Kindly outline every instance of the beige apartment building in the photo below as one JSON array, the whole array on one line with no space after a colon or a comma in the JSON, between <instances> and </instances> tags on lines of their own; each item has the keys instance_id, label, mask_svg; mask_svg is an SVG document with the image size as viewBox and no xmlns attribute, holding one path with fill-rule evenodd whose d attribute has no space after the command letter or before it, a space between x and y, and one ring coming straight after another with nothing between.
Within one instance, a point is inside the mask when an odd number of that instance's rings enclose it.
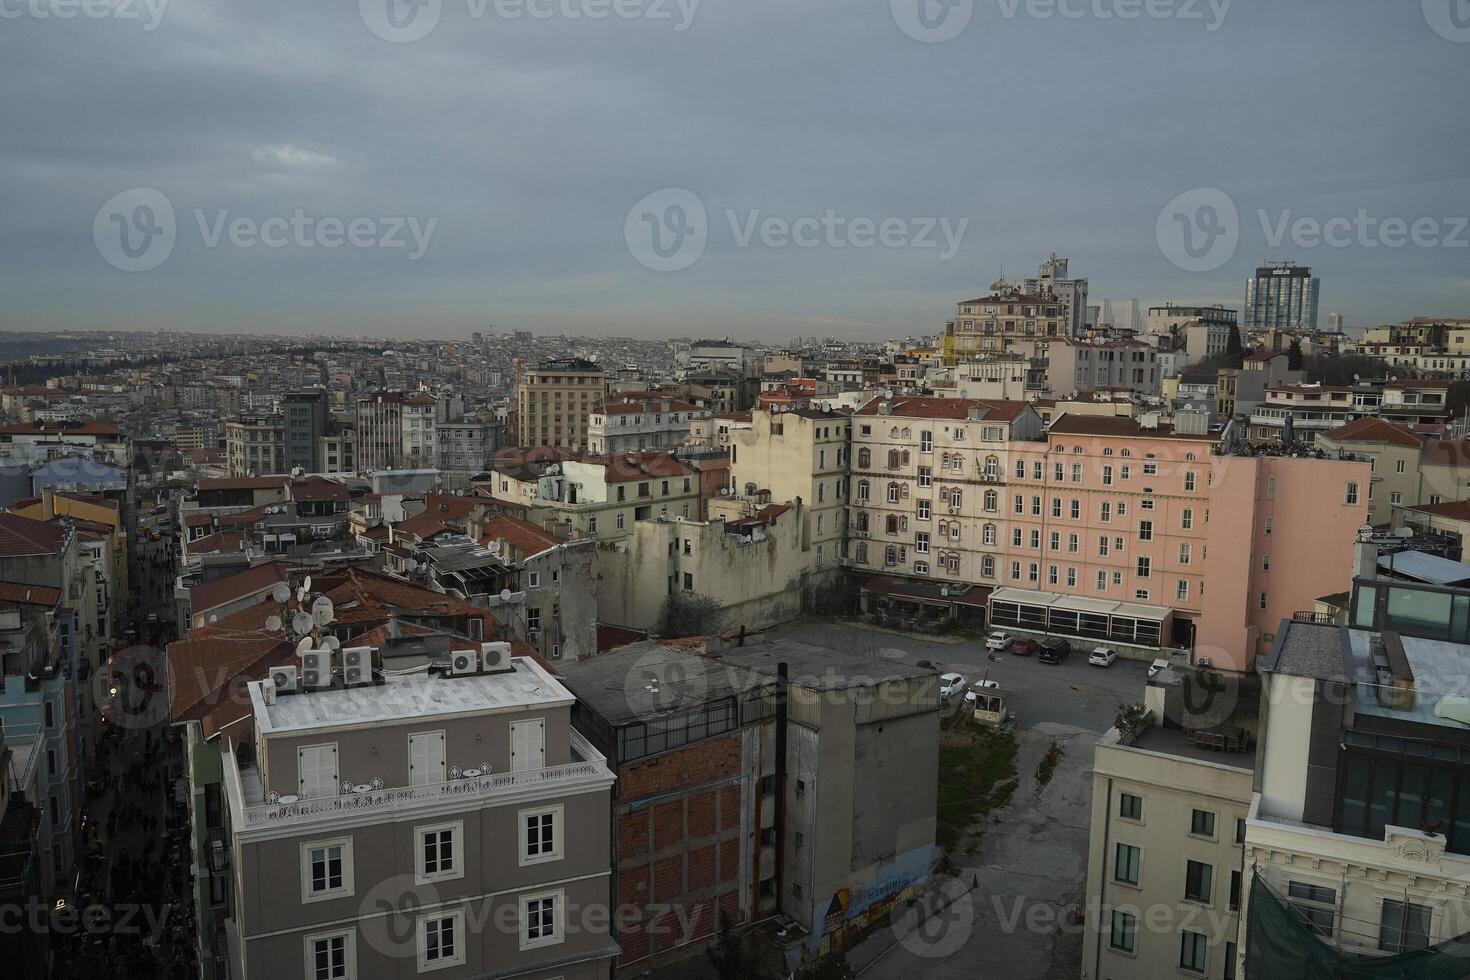
<instances>
[{"instance_id":1,"label":"beige apartment building","mask_svg":"<svg viewBox=\"0 0 1470 980\"><path fill-rule=\"evenodd\" d=\"M545 361L536 367L520 369L517 385L518 444L523 447L549 446L580 450L589 447L588 428L589 416L602 406L605 388L605 376L601 367L590 361L574 358Z\"/></svg>"},{"instance_id":2,"label":"beige apartment building","mask_svg":"<svg viewBox=\"0 0 1470 980\"><path fill-rule=\"evenodd\" d=\"M1395 507L1419 505L1423 486L1420 466L1422 439L1403 426L1368 415L1319 435L1316 442L1319 448L1331 452L1352 454L1369 461L1372 474L1369 495L1369 521L1375 525L1388 524L1393 519Z\"/></svg>"},{"instance_id":3,"label":"beige apartment building","mask_svg":"<svg viewBox=\"0 0 1470 980\"><path fill-rule=\"evenodd\" d=\"M849 530L849 566L855 571L916 576L961 583L995 584L1000 581L1004 526L1003 493L1014 441L1038 439L1043 431L1040 416L1025 402L930 398L882 398L870 402L852 417L852 512Z\"/></svg>"},{"instance_id":4,"label":"beige apartment building","mask_svg":"<svg viewBox=\"0 0 1470 980\"><path fill-rule=\"evenodd\" d=\"M701 486L698 472L669 454L656 453L589 456L556 453L543 460L499 459L492 462L489 489L492 497L525 512L525 518L537 524L550 520L568 528L573 537L584 536L610 542L630 537L637 521L666 517L698 518Z\"/></svg>"},{"instance_id":5,"label":"beige apartment building","mask_svg":"<svg viewBox=\"0 0 1470 980\"><path fill-rule=\"evenodd\" d=\"M837 568L848 526L848 452L851 418L847 412L812 409L778 412L759 409L752 412L750 428L731 427L727 433L730 456L731 485L734 492L749 498L766 491L774 503L791 503L800 499L804 507L803 547L811 549L817 570Z\"/></svg>"},{"instance_id":6,"label":"beige apartment building","mask_svg":"<svg viewBox=\"0 0 1470 980\"><path fill-rule=\"evenodd\" d=\"M610 790L614 780L603 757L569 724L574 698L558 680L529 658L511 658L507 644L466 643L427 672L385 672L373 665L373 648L342 649L324 674L310 664L272 668L269 679L248 684L253 735L238 743L224 734L223 801L228 826L219 859L229 869L227 922L232 980L376 980L429 974L449 980L511 976L537 980L606 980L617 950L605 911L611 907Z\"/></svg>"},{"instance_id":7,"label":"beige apartment building","mask_svg":"<svg viewBox=\"0 0 1470 980\"><path fill-rule=\"evenodd\" d=\"M1213 980L1234 980L1238 972L1246 818L1251 808L1254 756L1242 740L1234 752L1205 748L1184 729L1164 724L1166 688L1151 683L1145 695L1153 713L1143 730L1125 735L1113 728L1096 744L1092 774L1092 811L1087 870L1087 918L1081 975L1091 980L1192 976Z\"/></svg>"},{"instance_id":8,"label":"beige apartment building","mask_svg":"<svg viewBox=\"0 0 1470 980\"><path fill-rule=\"evenodd\" d=\"M286 473L285 454L285 428L281 416L241 419L226 422L226 456L229 475L233 477L276 475Z\"/></svg>"},{"instance_id":9,"label":"beige apartment building","mask_svg":"<svg viewBox=\"0 0 1470 980\"><path fill-rule=\"evenodd\" d=\"M996 353L1040 339L1071 336L1070 323L1062 303L1057 298L1022 294L1002 280L992 284L994 294L958 303L955 317L946 323L943 339L943 357L946 365L971 360L980 353Z\"/></svg>"}]
</instances>

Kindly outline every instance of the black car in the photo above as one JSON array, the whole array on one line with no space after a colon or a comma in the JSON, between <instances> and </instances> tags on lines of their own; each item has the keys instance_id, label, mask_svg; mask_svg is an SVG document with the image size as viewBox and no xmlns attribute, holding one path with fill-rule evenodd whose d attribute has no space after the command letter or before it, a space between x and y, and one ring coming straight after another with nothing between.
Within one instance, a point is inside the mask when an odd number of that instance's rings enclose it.
<instances>
[{"instance_id":1,"label":"black car","mask_svg":"<svg viewBox=\"0 0 1470 980\"><path fill-rule=\"evenodd\" d=\"M1070 654L1070 643L1063 639L1048 639L1041 644L1038 655L1038 660L1043 663L1054 664L1060 664L1066 661Z\"/></svg>"}]
</instances>

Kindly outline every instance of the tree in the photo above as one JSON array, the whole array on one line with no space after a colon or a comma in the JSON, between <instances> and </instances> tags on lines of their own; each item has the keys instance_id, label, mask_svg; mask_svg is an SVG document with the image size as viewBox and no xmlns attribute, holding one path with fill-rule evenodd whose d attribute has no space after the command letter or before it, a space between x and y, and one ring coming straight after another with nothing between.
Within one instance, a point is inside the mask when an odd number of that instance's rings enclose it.
<instances>
[{"instance_id":1,"label":"tree","mask_svg":"<svg viewBox=\"0 0 1470 980\"><path fill-rule=\"evenodd\" d=\"M1302 370L1304 366L1304 356L1300 338L1294 338L1289 346L1287 351L1288 359L1288 370Z\"/></svg>"},{"instance_id":2,"label":"tree","mask_svg":"<svg viewBox=\"0 0 1470 980\"><path fill-rule=\"evenodd\" d=\"M1238 326L1232 324L1224 357L1224 366L1237 369L1243 367L1244 351Z\"/></svg>"},{"instance_id":3,"label":"tree","mask_svg":"<svg viewBox=\"0 0 1470 980\"><path fill-rule=\"evenodd\" d=\"M719 630L722 613L722 607L719 601L712 597L695 593L676 592L665 599L660 608L657 631L661 637L673 638L711 635Z\"/></svg>"},{"instance_id":4,"label":"tree","mask_svg":"<svg viewBox=\"0 0 1470 980\"><path fill-rule=\"evenodd\" d=\"M719 915L719 931L717 941L706 950L706 954L719 980L748 980L759 975L757 957L745 939L735 934L733 922L723 908Z\"/></svg>"}]
</instances>

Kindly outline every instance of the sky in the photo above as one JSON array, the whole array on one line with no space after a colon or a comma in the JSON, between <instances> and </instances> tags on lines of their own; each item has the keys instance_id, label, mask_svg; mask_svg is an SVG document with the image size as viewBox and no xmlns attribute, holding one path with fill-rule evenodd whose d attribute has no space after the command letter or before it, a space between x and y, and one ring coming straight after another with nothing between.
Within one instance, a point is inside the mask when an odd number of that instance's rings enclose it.
<instances>
[{"instance_id":1,"label":"sky","mask_svg":"<svg viewBox=\"0 0 1470 980\"><path fill-rule=\"evenodd\" d=\"M1470 0L531 0L0 0L0 329L118 329L452 337L485 328L596 335L879 338L937 332L957 301L985 294L996 277L1029 275L1053 249L1090 281L1092 300L1242 304L1245 278L1264 260L1295 259L1321 276L1321 307L1356 327L1419 315L1470 316L1470 114Z\"/></svg>"}]
</instances>

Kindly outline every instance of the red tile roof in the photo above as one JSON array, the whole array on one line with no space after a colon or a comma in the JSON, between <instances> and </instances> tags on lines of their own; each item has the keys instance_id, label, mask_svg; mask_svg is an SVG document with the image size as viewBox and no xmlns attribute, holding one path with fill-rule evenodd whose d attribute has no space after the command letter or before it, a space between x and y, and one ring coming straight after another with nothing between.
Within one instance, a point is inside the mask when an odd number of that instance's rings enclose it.
<instances>
[{"instance_id":1,"label":"red tile roof","mask_svg":"<svg viewBox=\"0 0 1470 980\"><path fill-rule=\"evenodd\" d=\"M872 399L855 413L860 416L881 416L879 407L885 404L891 407L886 417L903 418L932 418L958 420L967 420L971 409L978 408L985 409L981 420L1005 422L1014 421L1027 407L1027 403L1018 401L946 398L930 397L901 397L892 399L882 398Z\"/></svg>"},{"instance_id":2,"label":"red tile roof","mask_svg":"<svg viewBox=\"0 0 1470 980\"><path fill-rule=\"evenodd\" d=\"M482 544L497 540L503 540L523 555L537 554L562 542L562 538L532 523L496 513L480 525L480 540Z\"/></svg>"},{"instance_id":3,"label":"red tile roof","mask_svg":"<svg viewBox=\"0 0 1470 980\"><path fill-rule=\"evenodd\" d=\"M298 503L332 500L337 501L346 501L350 499L350 492L344 484L318 476L310 476L292 482L290 488L292 499Z\"/></svg>"},{"instance_id":4,"label":"red tile roof","mask_svg":"<svg viewBox=\"0 0 1470 980\"><path fill-rule=\"evenodd\" d=\"M1414 511L1455 520L1470 520L1470 501L1454 501L1422 505L1406 508Z\"/></svg>"},{"instance_id":5,"label":"red tile roof","mask_svg":"<svg viewBox=\"0 0 1470 980\"><path fill-rule=\"evenodd\" d=\"M223 531L207 535L201 538L183 545L189 554L201 554L240 550L240 545L245 536L241 532L233 531Z\"/></svg>"},{"instance_id":6,"label":"red tile roof","mask_svg":"<svg viewBox=\"0 0 1470 980\"><path fill-rule=\"evenodd\" d=\"M8 602L20 604L53 607L60 601L60 589L26 583L0 582L0 602Z\"/></svg>"},{"instance_id":7,"label":"red tile roof","mask_svg":"<svg viewBox=\"0 0 1470 980\"><path fill-rule=\"evenodd\" d=\"M1325 433L1324 437L1337 442L1356 442L1385 443L1410 448L1418 448L1421 444L1421 440L1404 427L1373 416L1366 416Z\"/></svg>"},{"instance_id":8,"label":"red tile roof","mask_svg":"<svg viewBox=\"0 0 1470 980\"><path fill-rule=\"evenodd\" d=\"M54 554L68 533L66 527L59 524L35 520L8 513L0 513L0 557L12 557L49 554Z\"/></svg>"},{"instance_id":9,"label":"red tile roof","mask_svg":"<svg viewBox=\"0 0 1470 980\"><path fill-rule=\"evenodd\" d=\"M1055 419L1047 432L1051 435L1071 435L1153 439L1175 439L1207 443L1215 443L1217 436L1176 433L1171 425L1161 423L1155 428L1143 428L1135 419L1119 416L1096 416L1066 413Z\"/></svg>"},{"instance_id":10,"label":"red tile roof","mask_svg":"<svg viewBox=\"0 0 1470 980\"><path fill-rule=\"evenodd\" d=\"M278 562L268 562L227 577L193 586L189 593L192 614L196 615L265 590L279 582L288 582L285 566Z\"/></svg>"}]
</instances>

